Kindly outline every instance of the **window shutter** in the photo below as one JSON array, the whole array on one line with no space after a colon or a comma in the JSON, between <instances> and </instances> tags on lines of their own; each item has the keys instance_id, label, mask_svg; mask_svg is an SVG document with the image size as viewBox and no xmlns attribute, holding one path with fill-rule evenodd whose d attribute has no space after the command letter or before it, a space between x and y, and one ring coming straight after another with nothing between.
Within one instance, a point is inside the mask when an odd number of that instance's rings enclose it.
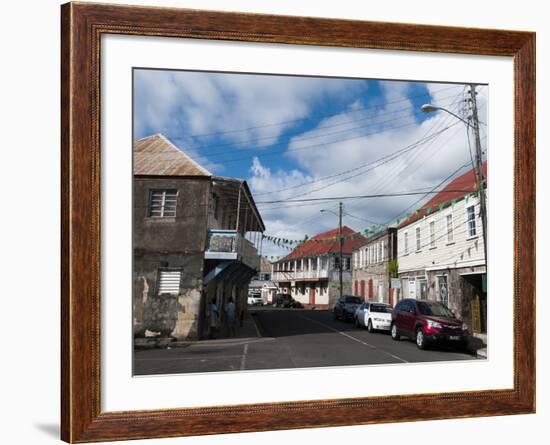
<instances>
[{"instance_id":1,"label":"window shutter","mask_svg":"<svg viewBox=\"0 0 550 445\"><path fill-rule=\"evenodd\" d=\"M163 189L161 190L151 190L150 195L149 216L154 217L176 217L177 194L177 190L173 189Z\"/></svg>"},{"instance_id":2,"label":"window shutter","mask_svg":"<svg viewBox=\"0 0 550 445\"><path fill-rule=\"evenodd\" d=\"M158 295L177 295L179 294L181 278L181 270L161 270L159 274L159 278Z\"/></svg>"}]
</instances>

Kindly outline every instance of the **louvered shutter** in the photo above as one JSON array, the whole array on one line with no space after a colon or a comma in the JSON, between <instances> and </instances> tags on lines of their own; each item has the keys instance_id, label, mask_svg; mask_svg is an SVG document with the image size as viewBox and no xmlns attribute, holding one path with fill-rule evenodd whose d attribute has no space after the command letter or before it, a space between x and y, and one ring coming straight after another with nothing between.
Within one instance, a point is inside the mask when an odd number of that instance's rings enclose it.
<instances>
[{"instance_id":1,"label":"louvered shutter","mask_svg":"<svg viewBox=\"0 0 550 445\"><path fill-rule=\"evenodd\" d=\"M181 278L181 270L161 270L159 274L159 280L158 295L178 295L179 293Z\"/></svg>"}]
</instances>

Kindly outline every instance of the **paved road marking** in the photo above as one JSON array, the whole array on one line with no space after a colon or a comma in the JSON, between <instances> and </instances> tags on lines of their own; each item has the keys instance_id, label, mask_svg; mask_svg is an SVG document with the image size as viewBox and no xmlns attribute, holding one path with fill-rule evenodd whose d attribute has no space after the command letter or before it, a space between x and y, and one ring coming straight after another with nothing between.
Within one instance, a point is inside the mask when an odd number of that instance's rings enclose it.
<instances>
[{"instance_id":1,"label":"paved road marking","mask_svg":"<svg viewBox=\"0 0 550 445\"><path fill-rule=\"evenodd\" d=\"M255 329L257 333L257 337L262 337L262 336L256 322L256 316L252 315L249 317L252 318L252 319Z\"/></svg>"},{"instance_id":2,"label":"paved road marking","mask_svg":"<svg viewBox=\"0 0 550 445\"><path fill-rule=\"evenodd\" d=\"M168 357L134 357L134 361L171 361L192 360L199 360L199 357L179 357L170 356ZM237 358L242 356L239 354L237 355L217 355L212 358L208 358L208 360L214 360L232 358Z\"/></svg>"},{"instance_id":3,"label":"paved road marking","mask_svg":"<svg viewBox=\"0 0 550 445\"><path fill-rule=\"evenodd\" d=\"M297 315L302 318L303 318L312 322L323 326L348 338L366 346L372 349L376 349L404 363L408 363L408 361L404 359L373 345L356 338L331 326L321 322L302 315Z\"/></svg>"},{"instance_id":4,"label":"paved road marking","mask_svg":"<svg viewBox=\"0 0 550 445\"><path fill-rule=\"evenodd\" d=\"M247 342L244 346L243 354L241 359L240 370L244 370L246 365L246 360L248 349L248 344Z\"/></svg>"}]
</instances>

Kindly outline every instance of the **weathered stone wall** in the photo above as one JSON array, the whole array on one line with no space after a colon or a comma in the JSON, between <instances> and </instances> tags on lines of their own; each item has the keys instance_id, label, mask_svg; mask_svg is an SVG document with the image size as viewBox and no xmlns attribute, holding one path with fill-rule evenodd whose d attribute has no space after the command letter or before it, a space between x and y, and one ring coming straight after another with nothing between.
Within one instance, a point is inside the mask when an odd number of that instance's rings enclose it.
<instances>
[{"instance_id":1,"label":"weathered stone wall","mask_svg":"<svg viewBox=\"0 0 550 445\"><path fill-rule=\"evenodd\" d=\"M473 296L481 291L467 281L469 280L464 279L461 274L479 273L480 274L485 273L485 266L472 267L455 269L448 269L432 271L427 271L428 287L428 299L435 300L439 299L437 287L437 277L441 275L446 275L448 284L448 297L449 301L448 306L455 314L470 326L471 324L471 304Z\"/></svg>"},{"instance_id":2,"label":"weathered stone wall","mask_svg":"<svg viewBox=\"0 0 550 445\"><path fill-rule=\"evenodd\" d=\"M194 339L199 337L202 307L201 302L204 253L207 231L207 208L210 185L209 179L179 178L139 178L134 178L133 251L134 255L133 280L133 296L134 336L171 336L180 339ZM152 218L148 216L149 195L151 189L178 189L178 198L175 218ZM164 268L180 268L182 272L180 286L179 295L158 295L159 270Z\"/></svg>"},{"instance_id":3,"label":"weathered stone wall","mask_svg":"<svg viewBox=\"0 0 550 445\"><path fill-rule=\"evenodd\" d=\"M202 267L203 259L202 254L180 254L176 253L163 255L139 252L134 251L134 286L133 290L134 314L134 335L138 337L158 335L163 336L172 336L178 338L197 338L199 331L199 321L201 298L202 278ZM166 267L182 269L180 291L178 295L158 295L158 284L159 270Z\"/></svg>"},{"instance_id":4,"label":"weathered stone wall","mask_svg":"<svg viewBox=\"0 0 550 445\"><path fill-rule=\"evenodd\" d=\"M353 285L353 292L355 296L355 283L357 282L358 291L357 295L369 300L369 280L372 280L373 284L373 292L370 299L376 301L388 303L389 301L389 281L387 269L387 262L383 262L363 267L365 268L354 268L352 281ZM364 281L364 295L361 295L361 281Z\"/></svg>"},{"instance_id":5,"label":"weathered stone wall","mask_svg":"<svg viewBox=\"0 0 550 445\"><path fill-rule=\"evenodd\" d=\"M187 252L191 253L204 252L207 232L207 219L210 189L210 178L146 178L136 177L133 186L134 191L133 236L134 249L139 249L150 252ZM148 216L149 194L152 189L178 189L176 218L154 218Z\"/></svg>"},{"instance_id":6,"label":"weathered stone wall","mask_svg":"<svg viewBox=\"0 0 550 445\"><path fill-rule=\"evenodd\" d=\"M353 250L353 275L352 279L353 293L367 299L388 303L390 302L389 293L389 278L388 274L389 262L396 258L397 253L396 230L391 228L370 237L365 244ZM375 263L372 260L372 255L369 255L369 249L375 249L378 253ZM369 296L369 281L372 280L372 294ZM364 283L364 292L361 284L362 280ZM380 245L382 255L379 255L380 251Z\"/></svg>"}]
</instances>

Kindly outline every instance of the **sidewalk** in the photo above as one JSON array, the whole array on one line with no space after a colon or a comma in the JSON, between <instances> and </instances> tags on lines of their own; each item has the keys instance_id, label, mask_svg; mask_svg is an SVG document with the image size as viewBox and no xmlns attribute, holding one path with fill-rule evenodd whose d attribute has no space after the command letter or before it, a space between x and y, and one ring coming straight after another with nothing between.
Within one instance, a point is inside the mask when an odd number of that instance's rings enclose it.
<instances>
[{"instance_id":1,"label":"sidewalk","mask_svg":"<svg viewBox=\"0 0 550 445\"><path fill-rule=\"evenodd\" d=\"M474 337L477 341L482 342L482 345L476 350L476 354L478 358L487 358L487 334L474 334Z\"/></svg>"},{"instance_id":2,"label":"sidewalk","mask_svg":"<svg viewBox=\"0 0 550 445\"><path fill-rule=\"evenodd\" d=\"M247 312L244 318L242 327L239 326L237 321L236 334L234 337L229 337L224 326L216 333L213 339L190 340L176 340L172 338L161 338L155 337L135 339L134 347L137 349L170 348L187 347L192 345L221 344L234 342L234 340L247 340L260 338L261 334L254 319L254 316Z\"/></svg>"}]
</instances>

